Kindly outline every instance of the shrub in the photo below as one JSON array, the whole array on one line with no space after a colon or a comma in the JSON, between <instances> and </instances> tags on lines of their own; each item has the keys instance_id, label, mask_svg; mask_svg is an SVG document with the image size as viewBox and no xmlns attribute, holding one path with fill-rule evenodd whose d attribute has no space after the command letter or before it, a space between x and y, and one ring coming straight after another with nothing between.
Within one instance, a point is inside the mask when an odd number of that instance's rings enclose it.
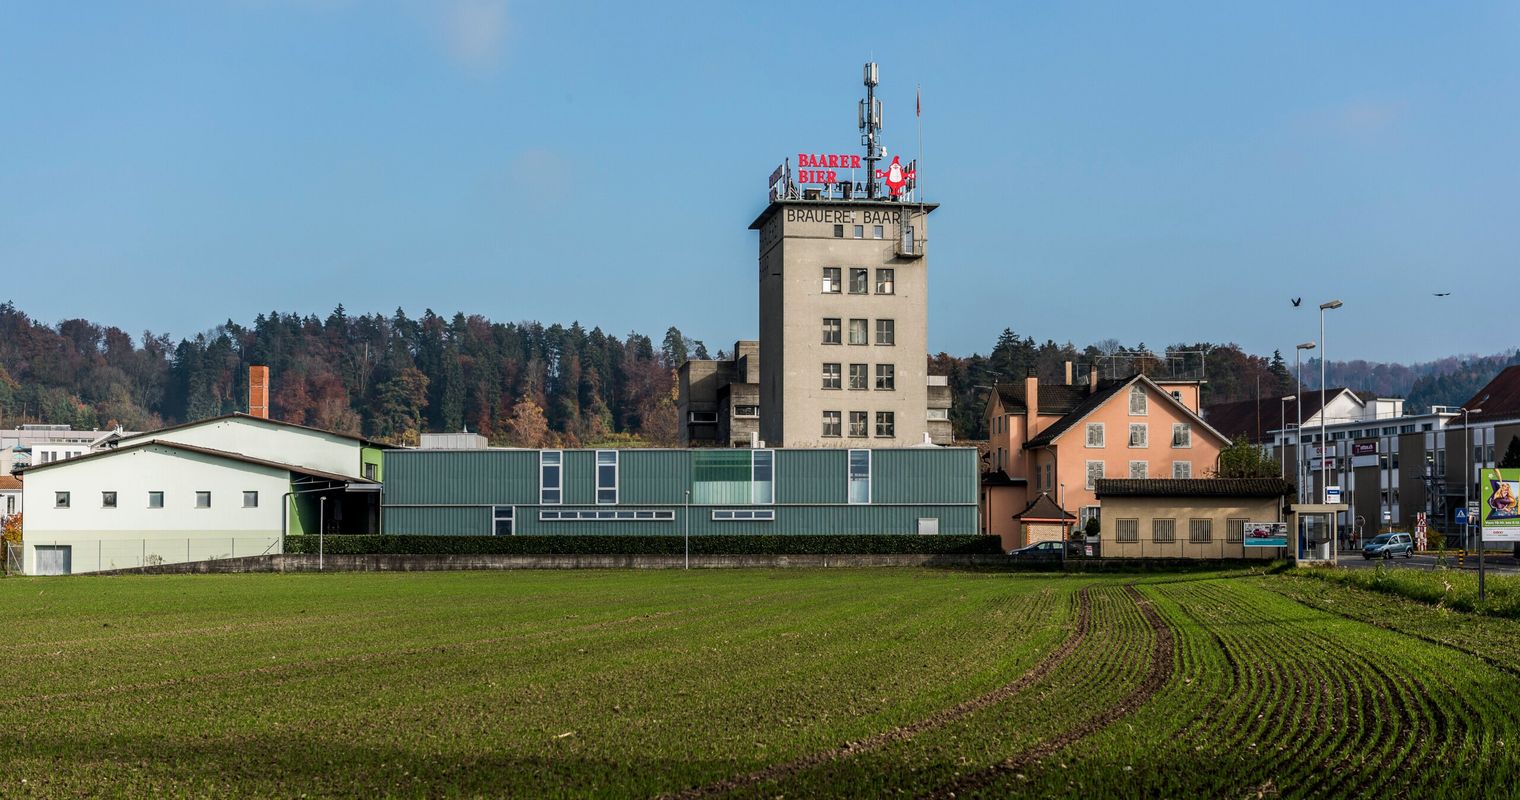
<instances>
[{"instance_id":1,"label":"shrub","mask_svg":"<svg viewBox=\"0 0 1520 800\"><path fill-rule=\"evenodd\" d=\"M486 554L603 555L680 555L683 551L683 536L554 535L518 536L331 535L325 537L325 553L346 555L391 554L481 555ZM752 535L704 535L690 537L692 554L729 555L954 554L1001 553L999 537L976 535ZM295 554L315 554L318 550L318 536L287 536L284 551Z\"/></svg>"}]
</instances>

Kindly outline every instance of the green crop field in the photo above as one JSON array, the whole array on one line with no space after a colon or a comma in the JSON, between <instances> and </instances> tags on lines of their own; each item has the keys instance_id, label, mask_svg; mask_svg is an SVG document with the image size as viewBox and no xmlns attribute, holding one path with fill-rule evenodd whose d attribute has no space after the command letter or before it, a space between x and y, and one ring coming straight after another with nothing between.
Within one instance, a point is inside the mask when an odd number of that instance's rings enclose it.
<instances>
[{"instance_id":1,"label":"green crop field","mask_svg":"<svg viewBox=\"0 0 1520 800\"><path fill-rule=\"evenodd\" d=\"M1342 796L1499 797L1520 795L1520 621L1460 613L1342 584L1285 574L1049 575L900 570L642 571L177 576L0 580L0 796L164 796L862 797L1273 797Z\"/></svg>"}]
</instances>

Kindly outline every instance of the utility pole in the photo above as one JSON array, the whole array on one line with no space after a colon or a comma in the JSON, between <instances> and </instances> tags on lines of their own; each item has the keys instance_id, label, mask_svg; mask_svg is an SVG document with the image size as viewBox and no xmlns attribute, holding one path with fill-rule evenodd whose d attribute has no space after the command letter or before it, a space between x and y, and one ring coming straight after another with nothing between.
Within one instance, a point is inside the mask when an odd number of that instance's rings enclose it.
<instances>
[{"instance_id":1,"label":"utility pole","mask_svg":"<svg viewBox=\"0 0 1520 800\"><path fill-rule=\"evenodd\" d=\"M319 498L319 571L324 571L325 549L325 496Z\"/></svg>"},{"instance_id":2,"label":"utility pole","mask_svg":"<svg viewBox=\"0 0 1520 800\"><path fill-rule=\"evenodd\" d=\"M684 569L689 570L690 566L689 559L689 537L690 505L691 489L686 489L685 494L683 519L684 533Z\"/></svg>"}]
</instances>

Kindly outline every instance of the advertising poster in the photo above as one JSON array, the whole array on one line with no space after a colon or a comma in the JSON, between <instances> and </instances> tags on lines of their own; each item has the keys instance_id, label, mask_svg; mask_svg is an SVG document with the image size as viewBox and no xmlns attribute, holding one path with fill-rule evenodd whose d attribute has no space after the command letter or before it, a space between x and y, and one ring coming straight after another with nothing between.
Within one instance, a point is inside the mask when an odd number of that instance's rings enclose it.
<instances>
[{"instance_id":1,"label":"advertising poster","mask_svg":"<svg viewBox=\"0 0 1520 800\"><path fill-rule=\"evenodd\" d=\"M1481 485L1482 497L1481 508L1481 524L1484 542L1520 542L1520 469L1484 469L1482 473Z\"/></svg>"},{"instance_id":2,"label":"advertising poster","mask_svg":"<svg viewBox=\"0 0 1520 800\"><path fill-rule=\"evenodd\" d=\"M1286 547L1288 543L1288 524L1280 522L1246 522L1244 530L1243 541L1245 547Z\"/></svg>"}]
</instances>

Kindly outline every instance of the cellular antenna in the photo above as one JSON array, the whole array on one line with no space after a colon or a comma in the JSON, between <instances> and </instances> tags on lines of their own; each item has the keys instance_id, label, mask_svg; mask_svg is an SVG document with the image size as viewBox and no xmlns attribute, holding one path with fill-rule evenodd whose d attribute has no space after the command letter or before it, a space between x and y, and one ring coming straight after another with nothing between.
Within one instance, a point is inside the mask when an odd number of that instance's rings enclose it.
<instances>
[{"instance_id":1,"label":"cellular antenna","mask_svg":"<svg viewBox=\"0 0 1520 800\"><path fill-rule=\"evenodd\" d=\"M879 69L877 63L869 62L864 65L864 84L866 88L866 98L858 103L858 122L861 132L861 144L865 146L865 156L868 199L877 199L876 162L881 158L883 150L877 143L878 133L882 127L882 117L881 102L874 97L874 89L879 81Z\"/></svg>"}]
</instances>

